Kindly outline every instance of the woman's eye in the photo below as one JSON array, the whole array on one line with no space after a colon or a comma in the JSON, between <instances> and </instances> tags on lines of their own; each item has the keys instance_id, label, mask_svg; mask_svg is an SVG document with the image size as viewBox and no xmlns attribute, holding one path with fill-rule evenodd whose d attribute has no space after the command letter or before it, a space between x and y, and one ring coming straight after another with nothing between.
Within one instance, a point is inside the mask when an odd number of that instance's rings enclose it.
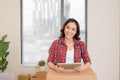
<instances>
[{"instance_id":1,"label":"woman's eye","mask_svg":"<svg viewBox=\"0 0 120 80\"><path fill-rule=\"evenodd\" d=\"M75 29L72 29L73 32Z\"/></svg>"},{"instance_id":2,"label":"woman's eye","mask_svg":"<svg viewBox=\"0 0 120 80\"><path fill-rule=\"evenodd\" d=\"M69 26L65 27L68 29L69 29Z\"/></svg>"}]
</instances>

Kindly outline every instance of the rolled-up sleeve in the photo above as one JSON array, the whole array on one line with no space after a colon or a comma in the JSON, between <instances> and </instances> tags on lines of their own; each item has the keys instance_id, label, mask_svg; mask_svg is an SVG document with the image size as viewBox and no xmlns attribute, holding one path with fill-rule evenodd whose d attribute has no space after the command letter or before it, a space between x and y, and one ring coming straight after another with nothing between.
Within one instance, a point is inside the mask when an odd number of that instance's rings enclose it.
<instances>
[{"instance_id":1,"label":"rolled-up sleeve","mask_svg":"<svg viewBox=\"0 0 120 80\"><path fill-rule=\"evenodd\" d=\"M55 40L50 47L48 53L49 53L48 58L49 59L46 61L51 62L53 63L54 58L55 54L56 42Z\"/></svg>"},{"instance_id":2,"label":"rolled-up sleeve","mask_svg":"<svg viewBox=\"0 0 120 80\"><path fill-rule=\"evenodd\" d=\"M82 41L81 45L82 49L82 57L85 64L88 62L92 63L91 62L90 57L87 50L86 46Z\"/></svg>"}]
</instances>

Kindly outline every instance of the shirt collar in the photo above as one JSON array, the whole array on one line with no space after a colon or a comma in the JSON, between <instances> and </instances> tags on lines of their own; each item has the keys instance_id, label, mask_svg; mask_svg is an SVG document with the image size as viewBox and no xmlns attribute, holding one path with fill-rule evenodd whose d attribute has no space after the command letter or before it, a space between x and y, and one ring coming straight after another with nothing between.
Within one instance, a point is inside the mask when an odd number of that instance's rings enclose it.
<instances>
[{"instance_id":1,"label":"shirt collar","mask_svg":"<svg viewBox=\"0 0 120 80\"><path fill-rule=\"evenodd\" d=\"M79 44L79 40L76 40L74 37L74 45L78 45ZM61 43L65 45L66 45L64 41L64 38L60 38Z\"/></svg>"}]
</instances>

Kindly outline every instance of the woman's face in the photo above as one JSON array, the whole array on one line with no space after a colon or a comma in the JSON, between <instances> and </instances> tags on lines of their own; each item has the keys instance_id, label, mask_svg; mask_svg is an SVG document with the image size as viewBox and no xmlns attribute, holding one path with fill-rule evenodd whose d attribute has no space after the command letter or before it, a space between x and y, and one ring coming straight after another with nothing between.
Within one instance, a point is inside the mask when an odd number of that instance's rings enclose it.
<instances>
[{"instance_id":1,"label":"woman's face","mask_svg":"<svg viewBox=\"0 0 120 80\"><path fill-rule=\"evenodd\" d=\"M76 33L77 31L77 27L75 23L73 22L69 22L65 27L64 31L65 35L65 38L70 39L72 39Z\"/></svg>"}]
</instances>

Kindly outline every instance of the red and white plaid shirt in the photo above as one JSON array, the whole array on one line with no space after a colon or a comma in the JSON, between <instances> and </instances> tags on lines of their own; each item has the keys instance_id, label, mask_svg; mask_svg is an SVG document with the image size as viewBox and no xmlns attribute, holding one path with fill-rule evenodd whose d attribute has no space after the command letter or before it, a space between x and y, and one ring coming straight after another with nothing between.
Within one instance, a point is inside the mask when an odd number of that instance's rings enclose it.
<instances>
[{"instance_id":1,"label":"red and white plaid shirt","mask_svg":"<svg viewBox=\"0 0 120 80\"><path fill-rule=\"evenodd\" d=\"M53 42L49 50L49 53L48 62L51 62L55 64L60 63L65 63L66 61L66 55L67 47L64 41L64 38L60 38L60 39L53 41ZM87 52L86 46L85 45L82 41L74 39L74 63L82 62L81 61L82 58L84 62L84 63L89 62L90 62L90 60L89 56Z\"/></svg>"}]
</instances>

